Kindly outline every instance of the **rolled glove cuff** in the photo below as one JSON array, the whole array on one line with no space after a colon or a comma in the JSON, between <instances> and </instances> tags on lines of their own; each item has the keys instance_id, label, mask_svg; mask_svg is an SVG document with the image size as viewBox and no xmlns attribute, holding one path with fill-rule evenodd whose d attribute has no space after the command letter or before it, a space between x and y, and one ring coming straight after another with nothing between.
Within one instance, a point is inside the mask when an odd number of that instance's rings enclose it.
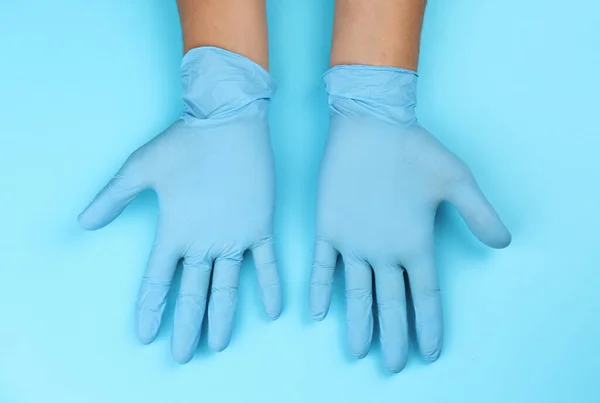
<instances>
[{"instance_id":1,"label":"rolled glove cuff","mask_svg":"<svg viewBox=\"0 0 600 403\"><path fill-rule=\"evenodd\" d=\"M402 68L359 65L339 65L328 70L323 76L326 88L331 113L346 116L355 116L359 115L374 116L389 122L407 124L416 122L416 116L414 110L416 103L416 88L418 76L416 72Z\"/></svg>"},{"instance_id":2,"label":"rolled glove cuff","mask_svg":"<svg viewBox=\"0 0 600 403\"><path fill-rule=\"evenodd\" d=\"M226 118L253 103L260 102L266 107L270 99L275 93L276 87L274 82L266 70L251 60L238 54L216 47L198 47L187 52L182 61L182 80L184 107L184 114L197 119Z\"/></svg>"}]
</instances>

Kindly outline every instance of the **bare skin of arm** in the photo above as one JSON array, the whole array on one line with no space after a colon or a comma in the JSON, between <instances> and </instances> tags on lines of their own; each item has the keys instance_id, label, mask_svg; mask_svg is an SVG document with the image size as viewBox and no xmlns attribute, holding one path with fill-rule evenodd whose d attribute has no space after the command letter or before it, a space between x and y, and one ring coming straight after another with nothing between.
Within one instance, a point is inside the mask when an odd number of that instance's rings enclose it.
<instances>
[{"instance_id":1,"label":"bare skin of arm","mask_svg":"<svg viewBox=\"0 0 600 403\"><path fill-rule=\"evenodd\" d=\"M244 56L252 60L268 70L268 38L265 0L177 0L183 34L184 48L185 53L193 48L204 46L213 46L222 48Z\"/></svg>"},{"instance_id":2,"label":"bare skin of arm","mask_svg":"<svg viewBox=\"0 0 600 403\"><path fill-rule=\"evenodd\" d=\"M417 71L420 38L426 0L336 0L332 48L330 66L349 64L398 67Z\"/></svg>"}]
</instances>

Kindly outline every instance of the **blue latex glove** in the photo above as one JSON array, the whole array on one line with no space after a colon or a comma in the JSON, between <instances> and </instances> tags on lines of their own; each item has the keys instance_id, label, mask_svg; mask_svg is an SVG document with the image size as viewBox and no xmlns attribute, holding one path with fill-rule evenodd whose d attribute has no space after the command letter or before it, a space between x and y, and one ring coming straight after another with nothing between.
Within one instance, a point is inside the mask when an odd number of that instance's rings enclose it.
<instances>
[{"instance_id":1,"label":"blue latex glove","mask_svg":"<svg viewBox=\"0 0 600 403\"><path fill-rule=\"evenodd\" d=\"M131 155L121 169L79 217L79 224L86 229L95 230L112 222L141 191L152 188L158 196L160 214L154 244L139 294L136 313L137 336L142 343L151 343L157 334L165 306L166 299L178 261L183 259L183 273L176 303L171 347L172 355L178 362L185 363L191 359L199 341L211 276L212 280L208 305L208 345L218 352L228 346L233 328L242 255L248 248L252 251L257 271L262 300L267 314L275 320L281 313L281 292L273 244L274 166L267 119L267 109L275 88L268 73L261 67L244 57L218 48L206 47L190 50L182 60L184 113L173 125Z\"/></svg>"},{"instance_id":2,"label":"blue latex glove","mask_svg":"<svg viewBox=\"0 0 600 403\"><path fill-rule=\"evenodd\" d=\"M483 243L495 248L505 248L512 237L480 190L466 165L419 125L414 112L417 74L409 70L363 66L337 66L324 75L330 106L330 134L322 163L318 193L315 254L311 282L310 304L313 317L320 321L326 316L330 303L333 275L338 253L342 255L345 267L348 342L351 353L359 358L365 356L370 348L373 328L372 302L374 293L376 298L382 353L386 367L396 373L406 366L408 344L407 313L404 275L406 271L414 306L417 338L421 354L429 361L436 361L442 346L443 331L440 292L434 261L434 218L438 204L447 200L456 206L471 230ZM372 273L376 287L372 291Z\"/></svg>"}]
</instances>

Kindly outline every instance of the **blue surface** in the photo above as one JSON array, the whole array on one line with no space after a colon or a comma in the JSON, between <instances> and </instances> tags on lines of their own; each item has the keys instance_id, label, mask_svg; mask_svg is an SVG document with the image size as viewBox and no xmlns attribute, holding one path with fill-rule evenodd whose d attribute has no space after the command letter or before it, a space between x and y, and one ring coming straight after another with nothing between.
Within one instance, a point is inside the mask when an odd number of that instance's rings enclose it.
<instances>
[{"instance_id":1,"label":"blue surface","mask_svg":"<svg viewBox=\"0 0 600 403\"><path fill-rule=\"evenodd\" d=\"M168 126L180 114L180 32L174 2L133 0L96 2L28 0L0 2L0 403L239 402L599 402L600 348L599 179L600 5L590 0L572 4L556 1L430 1L425 22L417 110L421 122L470 166L483 189L513 234L513 244L504 251L492 251L477 243L454 210L444 209L438 217L436 247L445 316L445 346L439 361L428 366L413 348L407 368L399 375L388 375L381 364L379 345L363 360L354 360L346 351L342 276L338 276L329 318L314 324L308 312L308 285L312 254L317 170L327 131L327 104L320 75L327 69L333 2L320 0L270 1L271 71L280 87L270 110L278 180L275 226L284 290L284 314L273 324L264 318L252 264L243 265L236 328L230 348L219 354L210 353L203 338L197 357L184 367L174 363L169 353L170 317L155 343L144 347L135 340L133 315L136 294L152 241L158 210L152 194L137 200L116 222L99 232L85 233L76 226L77 214L134 149Z\"/></svg>"}]
</instances>

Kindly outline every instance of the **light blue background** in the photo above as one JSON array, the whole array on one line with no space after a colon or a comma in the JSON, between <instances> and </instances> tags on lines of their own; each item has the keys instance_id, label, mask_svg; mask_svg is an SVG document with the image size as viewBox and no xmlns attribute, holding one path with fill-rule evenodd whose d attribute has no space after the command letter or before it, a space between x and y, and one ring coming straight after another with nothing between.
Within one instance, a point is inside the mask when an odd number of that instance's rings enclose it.
<instances>
[{"instance_id":1,"label":"light blue background","mask_svg":"<svg viewBox=\"0 0 600 403\"><path fill-rule=\"evenodd\" d=\"M174 1L142 0L79 1L3 0L0 4L0 403L243 402L600 402L600 233L600 190L600 5L594 1L531 1L430 0L425 22L420 70L418 113L422 123L470 165L484 190L514 234L513 244L505 251L492 251L478 244L452 209L443 209L439 217L437 251L445 312L446 345L439 361L427 366L413 350L408 367L400 375L388 375L382 368L378 344L364 360L353 360L345 350L343 283L339 275L332 310L324 323L311 323L307 307L307 286L312 252L315 188L318 166L327 133L327 105L320 74L327 68L333 12L332 0L270 0L271 70L280 87L271 108L272 134L278 173L276 232L285 296L283 317L270 324L261 310L252 263L244 266L236 330L230 348L217 355L207 349L205 339L195 359L185 367L175 364L169 356L170 319L153 345L141 346L133 336L133 308L138 286L151 244L157 210L152 194L137 200L111 227L89 234L76 228L76 215L132 151L170 124L180 114L180 31Z\"/></svg>"}]
</instances>

